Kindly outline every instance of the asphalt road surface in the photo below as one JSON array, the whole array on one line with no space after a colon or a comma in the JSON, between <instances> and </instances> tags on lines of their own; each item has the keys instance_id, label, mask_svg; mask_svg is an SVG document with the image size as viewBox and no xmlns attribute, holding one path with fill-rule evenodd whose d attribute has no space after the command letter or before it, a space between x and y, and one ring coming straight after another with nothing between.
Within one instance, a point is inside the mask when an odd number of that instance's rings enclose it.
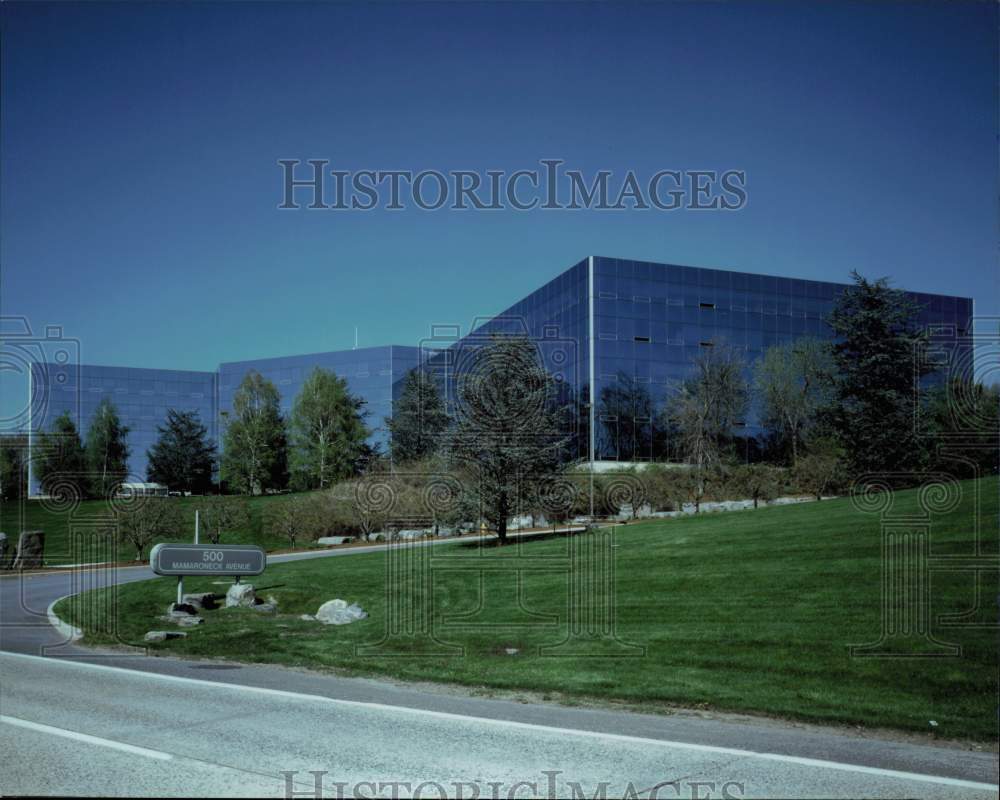
<instances>
[{"instance_id":1,"label":"asphalt road surface","mask_svg":"<svg viewBox=\"0 0 1000 800\"><path fill-rule=\"evenodd\" d=\"M997 798L997 754L876 739L805 726L764 721L703 718L694 714L649 715L478 698L445 689L325 675L273 667L202 662L81 648L49 623L48 608L59 597L106 583L148 579L151 571L143 567L0 578L0 791L4 794L227 796L349 796L494 797L573 796L574 792L647 797L868 797ZM272 556L272 563L317 555ZM358 550L339 550L319 555L347 556Z\"/></svg>"}]
</instances>

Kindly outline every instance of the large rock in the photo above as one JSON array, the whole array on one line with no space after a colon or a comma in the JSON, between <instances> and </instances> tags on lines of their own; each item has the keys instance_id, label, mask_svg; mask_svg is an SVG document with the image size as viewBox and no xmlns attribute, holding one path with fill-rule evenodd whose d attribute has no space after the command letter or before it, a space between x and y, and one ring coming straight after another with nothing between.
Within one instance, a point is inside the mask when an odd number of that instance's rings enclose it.
<instances>
[{"instance_id":1,"label":"large rock","mask_svg":"<svg viewBox=\"0 0 1000 800\"><path fill-rule=\"evenodd\" d=\"M401 540L416 540L425 538L428 534L428 532L424 530L409 529L407 530L400 530L397 535L397 538Z\"/></svg>"},{"instance_id":2,"label":"large rock","mask_svg":"<svg viewBox=\"0 0 1000 800\"><path fill-rule=\"evenodd\" d=\"M40 530L34 531L24 531L20 534L17 552L11 569L24 569L39 568L43 565L44 543L44 532Z\"/></svg>"},{"instance_id":3,"label":"large rock","mask_svg":"<svg viewBox=\"0 0 1000 800\"><path fill-rule=\"evenodd\" d=\"M192 617L197 616L198 610L195 606L185 603L172 603L168 606L167 613L167 617L171 619L182 617Z\"/></svg>"},{"instance_id":4,"label":"large rock","mask_svg":"<svg viewBox=\"0 0 1000 800\"><path fill-rule=\"evenodd\" d=\"M225 607L249 607L256 604L256 596L253 584L240 583L231 585L227 591L225 603Z\"/></svg>"},{"instance_id":5,"label":"large rock","mask_svg":"<svg viewBox=\"0 0 1000 800\"><path fill-rule=\"evenodd\" d=\"M315 616L317 620L325 624L340 625L349 624L369 616L362 608L356 604L348 605L346 601L341 599L335 599L322 604L319 608Z\"/></svg>"},{"instance_id":6,"label":"large rock","mask_svg":"<svg viewBox=\"0 0 1000 800\"><path fill-rule=\"evenodd\" d=\"M212 592L206 592L204 593L191 593L182 595L182 603L198 609L210 610L216 607L216 595Z\"/></svg>"},{"instance_id":7,"label":"large rock","mask_svg":"<svg viewBox=\"0 0 1000 800\"><path fill-rule=\"evenodd\" d=\"M187 616L183 617L178 617L173 620L179 627L192 627L205 623L203 618L192 616Z\"/></svg>"},{"instance_id":8,"label":"large rock","mask_svg":"<svg viewBox=\"0 0 1000 800\"><path fill-rule=\"evenodd\" d=\"M387 537L386 533L382 532L373 532L368 534L367 539L370 542L378 542L385 541Z\"/></svg>"},{"instance_id":9,"label":"large rock","mask_svg":"<svg viewBox=\"0 0 1000 800\"><path fill-rule=\"evenodd\" d=\"M327 546L347 544L354 542L355 537L351 536L329 536L327 537L320 537L317 541L318 544Z\"/></svg>"},{"instance_id":10,"label":"large rock","mask_svg":"<svg viewBox=\"0 0 1000 800\"><path fill-rule=\"evenodd\" d=\"M187 633L178 631L164 631L150 631L145 634L144 639L148 642L158 642L172 639L183 638L187 636Z\"/></svg>"}]
</instances>

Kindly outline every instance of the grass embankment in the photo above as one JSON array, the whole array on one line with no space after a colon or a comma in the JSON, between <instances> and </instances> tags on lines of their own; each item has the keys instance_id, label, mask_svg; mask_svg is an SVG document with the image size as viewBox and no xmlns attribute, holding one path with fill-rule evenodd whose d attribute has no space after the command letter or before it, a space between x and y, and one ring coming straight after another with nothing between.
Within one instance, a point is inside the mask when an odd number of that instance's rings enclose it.
<instances>
[{"instance_id":1,"label":"grass embankment","mask_svg":"<svg viewBox=\"0 0 1000 800\"><path fill-rule=\"evenodd\" d=\"M7 533L9 548L15 548L20 530L41 530L45 532L45 565L52 566L63 564L134 560L136 554L134 548L126 543L114 551L107 536L103 535L97 522L109 512L108 502L101 500L84 500L71 509L59 509L58 503L31 499L23 502L11 501L0 504L0 531ZM269 533L263 522L265 510L269 504L286 502L290 495L247 497L249 524L238 530L225 533L221 542L228 544L256 544L268 550L288 549L288 540ZM175 497L168 500L182 508L182 525L175 535L164 537L164 541L192 541L194 528L194 511L202 497ZM298 542L298 547L310 547L311 542ZM203 531L202 540L207 541Z\"/></svg>"},{"instance_id":2,"label":"grass embankment","mask_svg":"<svg viewBox=\"0 0 1000 800\"><path fill-rule=\"evenodd\" d=\"M538 648L564 639L568 627L564 538L493 549L458 543L432 548L435 559L448 557L449 568L433 570L433 614L437 638L465 651L448 656L404 657L415 644L391 644L392 654L357 654L355 646L377 643L387 627L386 556L384 552L276 565L253 582L278 599L281 614L265 617L251 610L222 609L205 613L206 623L154 649L189 656L220 657L542 693L557 699L592 698L625 702L655 711L673 704L765 713L819 722L843 723L931 732L945 738L997 739L997 629L939 626L938 615L972 610L975 594L973 573L935 571L931 577L933 635L962 646L961 658L851 658L848 646L878 640L881 629L882 545L878 517L859 512L844 500L634 524L617 530L615 606L619 638L646 648L644 656L545 657ZM934 555L974 555L974 529L982 531L985 553L997 554L997 479L963 483L959 507L931 517L931 550ZM140 643L145 631L167 625L156 620L174 596L175 581L166 579L118 588L120 634L125 642ZM363 605L371 617L346 627L325 626L297 618L335 596ZM982 608L972 618L985 624L996 623L997 572L981 577ZM83 610L107 607L93 596L85 602L64 601L57 613L86 629ZM893 514L918 514L917 492L897 493ZM535 569L524 573L519 604L512 559ZM189 591L225 589L206 580L189 580ZM555 615L551 625L530 614ZM108 642L108 636L93 634L91 642ZM417 599L427 599L424 589L415 588ZM975 498L981 502L977 527Z\"/></svg>"}]
</instances>

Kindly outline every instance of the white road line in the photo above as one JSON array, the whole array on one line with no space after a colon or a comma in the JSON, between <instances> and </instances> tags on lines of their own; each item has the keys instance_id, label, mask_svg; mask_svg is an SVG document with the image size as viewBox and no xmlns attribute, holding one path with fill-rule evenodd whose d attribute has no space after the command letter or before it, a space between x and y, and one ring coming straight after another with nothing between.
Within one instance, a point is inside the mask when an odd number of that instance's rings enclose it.
<instances>
[{"instance_id":1,"label":"white road line","mask_svg":"<svg viewBox=\"0 0 1000 800\"><path fill-rule=\"evenodd\" d=\"M169 753L128 744L58 727L43 724L5 715L0 715L0 722L10 725L82 742L93 745L101 746L135 755L138 755L163 761L171 760L175 757Z\"/></svg>"},{"instance_id":2,"label":"white road line","mask_svg":"<svg viewBox=\"0 0 1000 800\"><path fill-rule=\"evenodd\" d=\"M115 672L135 678L147 677L160 680L201 686L215 690L222 688L307 701L317 701L349 708L370 709L445 720L488 724L495 727L552 733L595 739L719 754L878 776L948 786L995 792L999 785L973 781L786 755L618 734L614 734L475 716L378 703L348 700L262 687L216 682L207 680L143 671L73 660L46 658L26 654L2 652L0 658L9 657L28 659L70 667L78 667Z\"/></svg>"}]
</instances>

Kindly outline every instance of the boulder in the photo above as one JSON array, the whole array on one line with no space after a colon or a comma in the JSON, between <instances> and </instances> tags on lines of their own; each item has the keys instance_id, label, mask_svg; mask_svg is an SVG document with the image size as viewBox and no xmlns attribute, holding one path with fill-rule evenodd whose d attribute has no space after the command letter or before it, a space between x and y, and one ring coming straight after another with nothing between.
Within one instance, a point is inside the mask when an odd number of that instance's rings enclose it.
<instances>
[{"instance_id":1,"label":"boulder","mask_svg":"<svg viewBox=\"0 0 1000 800\"><path fill-rule=\"evenodd\" d=\"M198 609L192 605L185 603L178 604L172 603L168 606L167 613L167 617L171 619L183 617L192 617L197 616Z\"/></svg>"},{"instance_id":2,"label":"boulder","mask_svg":"<svg viewBox=\"0 0 1000 800\"><path fill-rule=\"evenodd\" d=\"M174 619L175 623L180 627L191 627L205 623L203 618L192 616L186 616L184 617L178 617Z\"/></svg>"},{"instance_id":3,"label":"boulder","mask_svg":"<svg viewBox=\"0 0 1000 800\"><path fill-rule=\"evenodd\" d=\"M240 583L231 585L227 591L225 603L225 607L249 607L256 604L256 596L253 584Z\"/></svg>"},{"instance_id":4,"label":"boulder","mask_svg":"<svg viewBox=\"0 0 1000 800\"><path fill-rule=\"evenodd\" d=\"M261 602L250 607L254 610L263 613L270 613L272 614L277 612L277 605L272 602Z\"/></svg>"},{"instance_id":5,"label":"boulder","mask_svg":"<svg viewBox=\"0 0 1000 800\"><path fill-rule=\"evenodd\" d=\"M23 569L40 568L43 564L44 542L44 532L40 530L33 531L22 531L19 538L16 555L11 569Z\"/></svg>"},{"instance_id":6,"label":"boulder","mask_svg":"<svg viewBox=\"0 0 1000 800\"><path fill-rule=\"evenodd\" d=\"M148 642L158 642L170 639L183 638L187 636L187 633L178 631L164 631L150 631L145 634L144 639Z\"/></svg>"},{"instance_id":7,"label":"boulder","mask_svg":"<svg viewBox=\"0 0 1000 800\"><path fill-rule=\"evenodd\" d=\"M416 540L425 538L428 534L428 532L424 530L409 529L407 530L400 530L397 535L397 538L401 540Z\"/></svg>"},{"instance_id":8,"label":"boulder","mask_svg":"<svg viewBox=\"0 0 1000 800\"><path fill-rule=\"evenodd\" d=\"M352 536L329 536L325 537L320 537L316 542L321 545L332 546L352 543L356 538Z\"/></svg>"},{"instance_id":9,"label":"boulder","mask_svg":"<svg viewBox=\"0 0 1000 800\"><path fill-rule=\"evenodd\" d=\"M367 539L370 542L378 542L385 541L387 537L384 532L373 532L368 534Z\"/></svg>"},{"instance_id":10,"label":"boulder","mask_svg":"<svg viewBox=\"0 0 1000 800\"><path fill-rule=\"evenodd\" d=\"M182 597L182 603L193 607L196 609L201 609L210 610L216 607L216 595L210 591L203 593L198 593L184 594Z\"/></svg>"},{"instance_id":11,"label":"boulder","mask_svg":"<svg viewBox=\"0 0 1000 800\"><path fill-rule=\"evenodd\" d=\"M348 605L346 601L341 599L334 599L321 605L315 616L316 620L326 624L338 625L349 624L369 616L362 608L356 604Z\"/></svg>"}]
</instances>

